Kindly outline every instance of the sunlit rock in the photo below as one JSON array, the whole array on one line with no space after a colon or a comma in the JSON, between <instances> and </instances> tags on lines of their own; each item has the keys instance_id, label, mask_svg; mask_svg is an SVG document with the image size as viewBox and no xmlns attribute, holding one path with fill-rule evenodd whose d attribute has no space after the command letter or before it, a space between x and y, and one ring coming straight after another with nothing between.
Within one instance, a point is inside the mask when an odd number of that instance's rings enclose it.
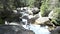
<instances>
[{"instance_id":1,"label":"sunlit rock","mask_svg":"<svg viewBox=\"0 0 60 34\"><path fill-rule=\"evenodd\" d=\"M42 17L40 18L39 18L35 20L35 24L45 24L45 22L49 21L49 18L47 17Z\"/></svg>"},{"instance_id":2,"label":"sunlit rock","mask_svg":"<svg viewBox=\"0 0 60 34\"><path fill-rule=\"evenodd\" d=\"M51 11L48 16L48 17L52 19L53 17L53 13L55 12Z\"/></svg>"},{"instance_id":3,"label":"sunlit rock","mask_svg":"<svg viewBox=\"0 0 60 34\"><path fill-rule=\"evenodd\" d=\"M20 22L19 24L15 22L8 23L10 22L5 21L5 24L8 25L20 25Z\"/></svg>"},{"instance_id":4,"label":"sunlit rock","mask_svg":"<svg viewBox=\"0 0 60 34\"><path fill-rule=\"evenodd\" d=\"M17 8L17 10L21 10L21 8Z\"/></svg>"}]
</instances>

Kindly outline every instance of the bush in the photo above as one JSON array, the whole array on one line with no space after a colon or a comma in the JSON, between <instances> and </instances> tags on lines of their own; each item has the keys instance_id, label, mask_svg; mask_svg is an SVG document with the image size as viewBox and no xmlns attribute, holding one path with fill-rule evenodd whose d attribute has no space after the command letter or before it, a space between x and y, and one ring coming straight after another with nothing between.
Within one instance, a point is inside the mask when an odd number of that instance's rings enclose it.
<instances>
[{"instance_id":1,"label":"bush","mask_svg":"<svg viewBox=\"0 0 60 34\"><path fill-rule=\"evenodd\" d=\"M46 1L43 0L43 2L40 8L42 9L40 9L41 13L42 16L47 16L49 12L48 8L49 10L49 6L48 1L50 0L44 0Z\"/></svg>"},{"instance_id":2,"label":"bush","mask_svg":"<svg viewBox=\"0 0 60 34\"><path fill-rule=\"evenodd\" d=\"M40 11L41 11L41 15L44 16L48 16L49 12L54 9L54 8L60 6L58 5L59 1L57 0L42 0L43 3L42 4L40 8L41 8Z\"/></svg>"},{"instance_id":3,"label":"bush","mask_svg":"<svg viewBox=\"0 0 60 34\"><path fill-rule=\"evenodd\" d=\"M53 19L52 20L55 24L60 25L60 8L55 8L53 11L55 12L51 15L53 15Z\"/></svg>"}]
</instances>

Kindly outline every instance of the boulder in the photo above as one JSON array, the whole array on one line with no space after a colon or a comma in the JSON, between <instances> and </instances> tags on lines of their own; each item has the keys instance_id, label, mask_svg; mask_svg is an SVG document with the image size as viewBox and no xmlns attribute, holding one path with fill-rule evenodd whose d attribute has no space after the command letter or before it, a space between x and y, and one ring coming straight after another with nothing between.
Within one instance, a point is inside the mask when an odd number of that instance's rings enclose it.
<instances>
[{"instance_id":1,"label":"boulder","mask_svg":"<svg viewBox=\"0 0 60 34\"><path fill-rule=\"evenodd\" d=\"M0 34L34 34L34 32L30 30L27 30L21 26L13 25L0 25Z\"/></svg>"},{"instance_id":2,"label":"boulder","mask_svg":"<svg viewBox=\"0 0 60 34\"><path fill-rule=\"evenodd\" d=\"M33 15L34 14L36 14L40 12L38 8L36 7L34 8L32 8Z\"/></svg>"},{"instance_id":3,"label":"boulder","mask_svg":"<svg viewBox=\"0 0 60 34\"><path fill-rule=\"evenodd\" d=\"M60 34L60 26L58 26L53 30L52 29L51 34Z\"/></svg>"},{"instance_id":4,"label":"boulder","mask_svg":"<svg viewBox=\"0 0 60 34\"><path fill-rule=\"evenodd\" d=\"M49 21L49 18L47 17L42 17L35 20L36 25L37 24L45 24L45 22Z\"/></svg>"}]
</instances>

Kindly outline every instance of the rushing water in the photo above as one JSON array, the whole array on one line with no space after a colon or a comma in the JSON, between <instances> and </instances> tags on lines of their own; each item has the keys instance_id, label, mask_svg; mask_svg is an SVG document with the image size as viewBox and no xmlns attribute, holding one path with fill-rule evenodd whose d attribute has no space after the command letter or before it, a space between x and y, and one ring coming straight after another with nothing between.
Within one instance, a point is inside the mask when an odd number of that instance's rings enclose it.
<instances>
[{"instance_id":1,"label":"rushing water","mask_svg":"<svg viewBox=\"0 0 60 34\"><path fill-rule=\"evenodd\" d=\"M24 25L23 27L26 29L32 30L32 31L36 33L34 34L50 34L49 30L47 29L48 27L47 26L41 27L40 25L36 25L30 24L29 27L28 27Z\"/></svg>"},{"instance_id":2,"label":"rushing water","mask_svg":"<svg viewBox=\"0 0 60 34\"><path fill-rule=\"evenodd\" d=\"M50 33L47 28L47 26L43 27L42 27L39 25L32 25L31 23L30 28L31 31L32 29L35 33L36 34L50 34Z\"/></svg>"},{"instance_id":3,"label":"rushing water","mask_svg":"<svg viewBox=\"0 0 60 34\"><path fill-rule=\"evenodd\" d=\"M48 26L43 26L32 24L27 25L27 20L26 19L22 19L23 22L25 22L25 25L21 25L26 29L28 29L33 31L34 32L36 33L34 34L50 34L49 29L48 31Z\"/></svg>"}]
</instances>

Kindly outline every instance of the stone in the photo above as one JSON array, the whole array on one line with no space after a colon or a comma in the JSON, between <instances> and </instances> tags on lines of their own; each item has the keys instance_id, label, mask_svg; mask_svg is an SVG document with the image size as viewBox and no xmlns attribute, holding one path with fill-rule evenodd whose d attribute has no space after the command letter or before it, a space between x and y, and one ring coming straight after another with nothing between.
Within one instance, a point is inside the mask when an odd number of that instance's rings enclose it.
<instances>
[{"instance_id":1,"label":"stone","mask_svg":"<svg viewBox=\"0 0 60 34\"><path fill-rule=\"evenodd\" d=\"M36 7L34 8L32 8L33 15L34 14L36 14L40 12L38 8Z\"/></svg>"},{"instance_id":2,"label":"stone","mask_svg":"<svg viewBox=\"0 0 60 34\"><path fill-rule=\"evenodd\" d=\"M45 22L49 21L49 18L47 17L42 17L35 20L36 25L37 24L45 24Z\"/></svg>"},{"instance_id":3,"label":"stone","mask_svg":"<svg viewBox=\"0 0 60 34\"><path fill-rule=\"evenodd\" d=\"M60 26L58 26L53 30L52 29L51 34L60 34Z\"/></svg>"},{"instance_id":4,"label":"stone","mask_svg":"<svg viewBox=\"0 0 60 34\"><path fill-rule=\"evenodd\" d=\"M22 27L23 26L13 25L0 25L0 34L34 34L34 32L30 30L28 30Z\"/></svg>"}]
</instances>

